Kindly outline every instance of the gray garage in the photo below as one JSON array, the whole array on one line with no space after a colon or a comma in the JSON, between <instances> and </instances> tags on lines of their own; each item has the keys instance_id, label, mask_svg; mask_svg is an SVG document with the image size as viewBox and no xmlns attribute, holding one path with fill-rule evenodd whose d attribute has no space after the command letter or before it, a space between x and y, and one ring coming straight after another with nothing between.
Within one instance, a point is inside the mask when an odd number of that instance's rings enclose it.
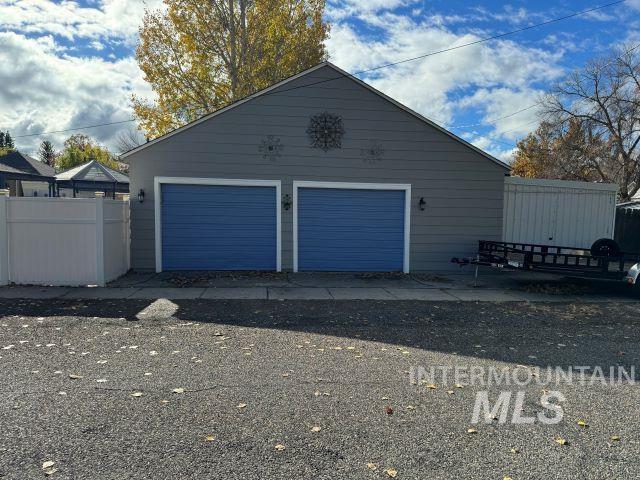
<instances>
[{"instance_id":1,"label":"gray garage","mask_svg":"<svg viewBox=\"0 0 640 480\"><path fill-rule=\"evenodd\" d=\"M508 166L331 64L324 63L130 151L124 155L130 163L131 211L131 265L136 270L277 270L314 271L450 271L450 257L474 254L478 239L501 240L503 183Z\"/></svg>"}]
</instances>

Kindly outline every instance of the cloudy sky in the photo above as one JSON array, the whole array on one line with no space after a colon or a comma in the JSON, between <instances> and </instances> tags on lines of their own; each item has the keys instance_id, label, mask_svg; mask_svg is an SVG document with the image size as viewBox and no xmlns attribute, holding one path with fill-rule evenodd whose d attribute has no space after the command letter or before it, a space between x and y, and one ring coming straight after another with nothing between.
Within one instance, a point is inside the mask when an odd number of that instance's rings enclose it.
<instances>
[{"instance_id":1,"label":"cloudy sky","mask_svg":"<svg viewBox=\"0 0 640 480\"><path fill-rule=\"evenodd\" d=\"M130 94L152 95L133 57L139 24L145 9L161 8L162 0L0 0L0 130L10 130L19 148L28 153L34 153L44 137L58 145L72 132L40 134L48 132L131 119ZM491 153L508 161L515 141L537 126L536 108L530 108L548 87L595 55L603 55L611 48L640 42L640 0L628 0L622 4L490 42L359 75L379 89ZM326 16L333 26L328 46L331 61L350 72L357 72L538 23L609 2L605 1L546 0L509 2L465 0L329 0ZM117 132L135 128L134 122L82 130L115 151Z\"/></svg>"}]
</instances>

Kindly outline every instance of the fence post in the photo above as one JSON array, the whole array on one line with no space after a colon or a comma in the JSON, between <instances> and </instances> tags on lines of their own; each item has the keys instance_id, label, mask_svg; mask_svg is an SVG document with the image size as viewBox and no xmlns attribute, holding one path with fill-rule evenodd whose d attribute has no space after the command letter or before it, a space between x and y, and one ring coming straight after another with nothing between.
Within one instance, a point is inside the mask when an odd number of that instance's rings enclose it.
<instances>
[{"instance_id":1,"label":"fence post","mask_svg":"<svg viewBox=\"0 0 640 480\"><path fill-rule=\"evenodd\" d=\"M95 203L96 213L95 218L96 248L96 284L102 287L106 285L105 276L104 240L104 192L95 192Z\"/></svg>"},{"instance_id":2,"label":"fence post","mask_svg":"<svg viewBox=\"0 0 640 480\"><path fill-rule=\"evenodd\" d=\"M9 282L9 262L8 231L9 227L8 220L8 209L9 189L0 189L0 285L7 285Z\"/></svg>"}]
</instances>

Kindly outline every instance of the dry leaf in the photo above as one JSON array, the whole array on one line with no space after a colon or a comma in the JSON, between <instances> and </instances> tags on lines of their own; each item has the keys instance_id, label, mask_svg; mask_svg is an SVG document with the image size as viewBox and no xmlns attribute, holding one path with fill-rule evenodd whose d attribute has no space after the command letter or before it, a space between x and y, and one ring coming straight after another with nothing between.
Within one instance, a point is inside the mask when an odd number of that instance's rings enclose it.
<instances>
[{"instance_id":1,"label":"dry leaf","mask_svg":"<svg viewBox=\"0 0 640 480\"><path fill-rule=\"evenodd\" d=\"M588 428L589 425L584 421L582 420L578 420L577 423L577 425L584 428Z\"/></svg>"},{"instance_id":2,"label":"dry leaf","mask_svg":"<svg viewBox=\"0 0 640 480\"><path fill-rule=\"evenodd\" d=\"M512 448L511 447L510 452L514 454L518 454L520 452L518 448Z\"/></svg>"},{"instance_id":3,"label":"dry leaf","mask_svg":"<svg viewBox=\"0 0 640 480\"><path fill-rule=\"evenodd\" d=\"M210 436L206 436L204 440L206 442L213 442L215 440L214 436L208 435Z\"/></svg>"},{"instance_id":4,"label":"dry leaf","mask_svg":"<svg viewBox=\"0 0 640 480\"><path fill-rule=\"evenodd\" d=\"M455 387L461 389L463 388L463 385L461 384L455 384Z\"/></svg>"},{"instance_id":5,"label":"dry leaf","mask_svg":"<svg viewBox=\"0 0 640 480\"><path fill-rule=\"evenodd\" d=\"M505 480L513 480L512 477L508 476L506 476L502 479Z\"/></svg>"},{"instance_id":6,"label":"dry leaf","mask_svg":"<svg viewBox=\"0 0 640 480\"><path fill-rule=\"evenodd\" d=\"M621 437L616 435L610 437L610 440L615 441L620 441L621 439Z\"/></svg>"},{"instance_id":7,"label":"dry leaf","mask_svg":"<svg viewBox=\"0 0 640 480\"><path fill-rule=\"evenodd\" d=\"M558 437L558 438L555 439L555 442L561 445L568 445L568 441L566 439Z\"/></svg>"},{"instance_id":8,"label":"dry leaf","mask_svg":"<svg viewBox=\"0 0 640 480\"><path fill-rule=\"evenodd\" d=\"M315 426L311 428L312 433L313 432L317 432L321 431L321 427L317 426Z\"/></svg>"},{"instance_id":9,"label":"dry leaf","mask_svg":"<svg viewBox=\"0 0 640 480\"><path fill-rule=\"evenodd\" d=\"M434 384L428 384L427 383L426 388L431 389L435 389L438 387Z\"/></svg>"},{"instance_id":10,"label":"dry leaf","mask_svg":"<svg viewBox=\"0 0 640 480\"><path fill-rule=\"evenodd\" d=\"M53 475L57 470L58 469L52 467L43 470L44 474L47 476Z\"/></svg>"},{"instance_id":11,"label":"dry leaf","mask_svg":"<svg viewBox=\"0 0 640 480\"><path fill-rule=\"evenodd\" d=\"M139 397L143 396L143 393L141 392L135 392L131 393L131 396L134 397Z\"/></svg>"},{"instance_id":12,"label":"dry leaf","mask_svg":"<svg viewBox=\"0 0 640 480\"><path fill-rule=\"evenodd\" d=\"M474 434L478 433L477 429L473 428L469 428L467 431L467 433Z\"/></svg>"},{"instance_id":13,"label":"dry leaf","mask_svg":"<svg viewBox=\"0 0 640 480\"><path fill-rule=\"evenodd\" d=\"M183 388L176 388L171 391L176 394L181 394L185 392L185 389Z\"/></svg>"},{"instance_id":14,"label":"dry leaf","mask_svg":"<svg viewBox=\"0 0 640 480\"><path fill-rule=\"evenodd\" d=\"M378 466L377 464L370 462L366 464L367 468L369 468L371 470L376 470Z\"/></svg>"},{"instance_id":15,"label":"dry leaf","mask_svg":"<svg viewBox=\"0 0 640 480\"><path fill-rule=\"evenodd\" d=\"M53 461L45 461L42 465L42 469L46 469L51 467L56 463Z\"/></svg>"},{"instance_id":16,"label":"dry leaf","mask_svg":"<svg viewBox=\"0 0 640 480\"><path fill-rule=\"evenodd\" d=\"M242 409L247 407L247 404L243 403L241 403L237 405L238 410L239 409Z\"/></svg>"},{"instance_id":17,"label":"dry leaf","mask_svg":"<svg viewBox=\"0 0 640 480\"><path fill-rule=\"evenodd\" d=\"M285 450L286 447L285 446L281 444L277 444L276 446L275 444L275 448L277 451L281 451Z\"/></svg>"},{"instance_id":18,"label":"dry leaf","mask_svg":"<svg viewBox=\"0 0 640 480\"><path fill-rule=\"evenodd\" d=\"M83 377L83 376L75 374L69 374L69 378L72 379L82 379Z\"/></svg>"},{"instance_id":19,"label":"dry leaf","mask_svg":"<svg viewBox=\"0 0 640 480\"><path fill-rule=\"evenodd\" d=\"M453 395L454 393L454 391L452 390L448 390L445 392L449 395Z\"/></svg>"},{"instance_id":20,"label":"dry leaf","mask_svg":"<svg viewBox=\"0 0 640 480\"><path fill-rule=\"evenodd\" d=\"M389 477L394 478L397 476L397 470L389 468L390 469L386 469L385 472Z\"/></svg>"},{"instance_id":21,"label":"dry leaf","mask_svg":"<svg viewBox=\"0 0 640 480\"><path fill-rule=\"evenodd\" d=\"M393 414L393 410L390 406L386 406L385 408L385 412L387 415L391 415Z\"/></svg>"}]
</instances>

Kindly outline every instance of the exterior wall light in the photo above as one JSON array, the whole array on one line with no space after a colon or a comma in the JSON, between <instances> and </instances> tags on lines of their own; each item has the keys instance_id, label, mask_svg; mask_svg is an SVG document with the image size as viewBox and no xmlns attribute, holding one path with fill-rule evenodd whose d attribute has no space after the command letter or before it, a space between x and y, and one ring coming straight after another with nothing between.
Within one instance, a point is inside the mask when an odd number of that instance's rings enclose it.
<instances>
[{"instance_id":1,"label":"exterior wall light","mask_svg":"<svg viewBox=\"0 0 640 480\"><path fill-rule=\"evenodd\" d=\"M424 211L426 206L426 201L425 203L424 197L421 197L419 201L419 207L421 211Z\"/></svg>"},{"instance_id":2,"label":"exterior wall light","mask_svg":"<svg viewBox=\"0 0 640 480\"><path fill-rule=\"evenodd\" d=\"M138 195L138 199L140 203L142 203L144 202L145 194L144 190L141 188L139 191Z\"/></svg>"},{"instance_id":3,"label":"exterior wall light","mask_svg":"<svg viewBox=\"0 0 640 480\"><path fill-rule=\"evenodd\" d=\"M290 210L290 209L292 205L292 199L290 195L289 194L285 194L282 199L282 205L283 209L287 211Z\"/></svg>"}]
</instances>

